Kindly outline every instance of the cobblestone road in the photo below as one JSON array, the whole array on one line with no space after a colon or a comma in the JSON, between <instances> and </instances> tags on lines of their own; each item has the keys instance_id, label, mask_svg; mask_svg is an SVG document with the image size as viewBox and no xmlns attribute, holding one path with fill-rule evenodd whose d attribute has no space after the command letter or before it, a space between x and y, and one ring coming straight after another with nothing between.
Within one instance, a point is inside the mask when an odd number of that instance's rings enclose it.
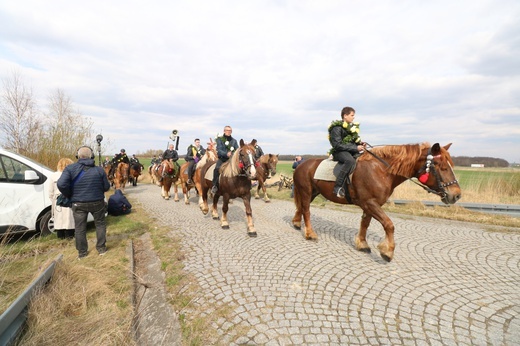
<instances>
[{"instance_id":1,"label":"cobblestone road","mask_svg":"<svg viewBox=\"0 0 520 346\"><path fill-rule=\"evenodd\" d=\"M368 242L374 251L369 255L354 250L353 243L362 211L354 209L330 210L312 207L312 219L319 238L318 242L305 241L301 232L291 228L294 206L292 202L273 200L269 205L260 200L252 200L253 215L258 238L247 238L243 202L239 199L234 201L228 214L230 230L222 230L218 222L200 212L196 197L192 194L191 205L162 200L158 186L144 184L126 190L128 196L161 222L172 226L173 232L183 239L183 247L186 254L185 269L196 277L201 288L198 303L210 308L226 305L232 309L228 319L221 318L215 327L221 336L218 344L282 345L520 345L520 230L516 228L493 232L483 225L394 215L396 248L394 260L389 264L380 258L376 246L384 235L382 227L375 220L369 229Z\"/></svg>"}]
</instances>

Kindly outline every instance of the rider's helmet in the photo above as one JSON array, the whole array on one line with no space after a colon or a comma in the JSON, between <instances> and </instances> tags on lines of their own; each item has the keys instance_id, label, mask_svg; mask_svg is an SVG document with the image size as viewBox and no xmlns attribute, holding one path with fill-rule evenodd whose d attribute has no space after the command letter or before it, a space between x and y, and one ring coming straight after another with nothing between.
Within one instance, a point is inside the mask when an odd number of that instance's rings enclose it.
<instances>
[{"instance_id":1,"label":"rider's helmet","mask_svg":"<svg viewBox=\"0 0 520 346\"><path fill-rule=\"evenodd\" d=\"M125 149L123 149L119 150L123 153L125 153Z\"/></svg>"}]
</instances>

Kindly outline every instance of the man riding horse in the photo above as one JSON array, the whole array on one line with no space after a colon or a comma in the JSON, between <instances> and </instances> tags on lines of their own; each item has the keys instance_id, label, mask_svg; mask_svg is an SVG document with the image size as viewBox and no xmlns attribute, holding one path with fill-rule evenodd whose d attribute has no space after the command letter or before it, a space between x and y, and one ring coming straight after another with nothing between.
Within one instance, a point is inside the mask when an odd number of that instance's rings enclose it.
<instances>
[{"instance_id":1,"label":"man riding horse","mask_svg":"<svg viewBox=\"0 0 520 346\"><path fill-rule=\"evenodd\" d=\"M194 144L190 144L190 145L187 149L187 153L184 159L189 162L188 169L188 179L187 184L193 184L192 178L195 170L195 166L200 160L202 158L206 151L200 144L200 140L201 139L197 138L194 140Z\"/></svg>"},{"instance_id":2,"label":"man riding horse","mask_svg":"<svg viewBox=\"0 0 520 346\"><path fill-rule=\"evenodd\" d=\"M111 167L109 173L109 179L113 179L115 170L120 162L124 162L125 163L130 164L130 161L126 153L125 149L121 149L119 153L115 155L111 162Z\"/></svg>"},{"instance_id":3,"label":"man riding horse","mask_svg":"<svg viewBox=\"0 0 520 346\"><path fill-rule=\"evenodd\" d=\"M162 154L163 161L166 160L170 162L174 163L174 171L179 171L180 167L177 161L178 161L178 154L176 150L174 149L174 145L170 143L168 149L164 151L163 156ZM161 177L159 178L159 182L161 182L165 176L166 176L167 172L163 171ZM158 165L157 169L157 171L159 167Z\"/></svg>"}]
</instances>

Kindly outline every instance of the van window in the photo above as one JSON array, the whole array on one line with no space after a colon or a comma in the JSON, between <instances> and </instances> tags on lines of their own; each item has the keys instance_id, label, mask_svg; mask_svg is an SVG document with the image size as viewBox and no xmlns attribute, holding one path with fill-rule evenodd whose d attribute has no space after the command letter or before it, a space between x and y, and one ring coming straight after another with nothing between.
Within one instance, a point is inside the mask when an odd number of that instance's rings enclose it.
<instances>
[{"instance_id":1,"label":"van window","mask_svg":"<svg viewBox=\"0 0 520 346\"><path fill-rule=\"evenodd\" d=\"M30 167L18 161L8 157L4 156L0 156L0 181L4 182L19 183L24 183L25 170L32 170Z\"/></svg>"}]
</instances>

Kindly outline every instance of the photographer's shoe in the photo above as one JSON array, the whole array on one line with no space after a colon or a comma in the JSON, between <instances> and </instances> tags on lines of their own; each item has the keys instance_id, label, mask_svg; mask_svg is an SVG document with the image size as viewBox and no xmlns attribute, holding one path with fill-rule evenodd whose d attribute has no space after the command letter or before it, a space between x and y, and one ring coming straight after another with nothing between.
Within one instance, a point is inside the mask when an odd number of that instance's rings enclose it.
<instances>
[{"instance_id":1,"label":"photographer's shoe","mask_svg":"<svg viewBox=\"0 0 520 346\"><path fill-rule=\"evenodd\" d=\"M211 190L211 192L214 196L218 191L218 187L215 185L214 185Z\"/></svg>"},{"instance_id":2,"label":"photographer's shoe","mask_svg":"<svg viewBox=\"0 0 520 346\"><path fill-rule=\"evenodd\" d=\"M187 182L187 184L192 185L193 183L192 179L188 179Z\"/></svg>"},{"instance_id":3,"label":"photographer's shoe","mask_svg":"<svg viewBox=\"0 0 520 346\"><path fill-rule=\"evenodd\" d=\"M336 187L338 186L334 187L334 189L333 193L339 198L345 198L345 192L343 187Z\"/></svg>"}]
</instances>

